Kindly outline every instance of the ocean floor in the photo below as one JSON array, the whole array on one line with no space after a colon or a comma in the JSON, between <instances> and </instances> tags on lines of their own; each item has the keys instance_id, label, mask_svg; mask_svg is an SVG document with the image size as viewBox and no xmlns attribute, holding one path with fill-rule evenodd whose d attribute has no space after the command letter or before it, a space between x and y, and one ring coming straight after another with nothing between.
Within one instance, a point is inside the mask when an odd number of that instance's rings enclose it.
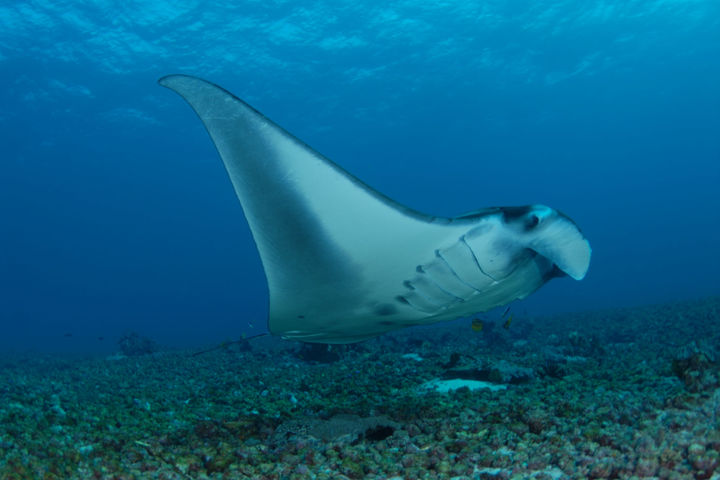
<instances>
[{"instance_id":1,"label":"ocean floor","mask_svg":"<svg viewBox=\"0 0 720 480\"><path fill-rule=\"evenodd\" d=\"M533 319L516 315L506 329L505 319L485 320L473 329L468 321L402 331L355 345L311 348L269 337L234 343L195 356L196 351L162 351L145 355L87 358L0 355L0 479L234 479L539 479L624 478L720 479L720 297L705 300L641 308L611 310Z\"/></svg>"}]
</instances>

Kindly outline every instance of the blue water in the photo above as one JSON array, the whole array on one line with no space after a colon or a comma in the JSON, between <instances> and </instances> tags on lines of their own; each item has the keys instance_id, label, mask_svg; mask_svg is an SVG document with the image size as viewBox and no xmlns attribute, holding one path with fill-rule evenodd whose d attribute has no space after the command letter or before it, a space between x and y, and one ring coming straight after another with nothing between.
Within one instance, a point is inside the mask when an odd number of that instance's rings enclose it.
<instances>
[{"instance_id":1,"label":"blue water","mask_svg":"<svg viewBox=\"0 0 720 480\"><path fill-rule=\"evenodd\" d=\"M564 1L538 2L449 0L441 2L320 1L228 2L222 6L196 1L67 2L43 0L0 4L0 350L111 351L122 333L135 330L169 346L202 345L266 330L267 294L261 265L243 215L220 161L199 120L178 96L156 85L156 78L169 73L191 73L222 85L370 185L404 204L431 214L451 216L484 206L544 203L565 212L579 224L593 246L593 261L585 281L554 280L514 309L533 315L679 300L720 293L720 3L716 1Z\"/></svg>"}]
</instances>

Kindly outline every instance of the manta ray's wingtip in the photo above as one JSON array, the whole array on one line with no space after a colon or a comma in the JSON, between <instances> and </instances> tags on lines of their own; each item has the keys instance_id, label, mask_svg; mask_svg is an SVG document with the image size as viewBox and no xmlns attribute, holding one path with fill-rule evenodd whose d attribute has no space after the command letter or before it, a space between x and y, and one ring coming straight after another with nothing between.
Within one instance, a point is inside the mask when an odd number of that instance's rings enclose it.
<instances>
[{"instance_id":1,"label":"manta ray's wingtip","mask_svg":"<svg viewBox=\"0 0 720 480\"><path fill-rule=\"evenodd\" d=\"M175 91L177 86L185 84L205 84L212 85L222 90L222 88L213 83L196 76L185 74L170 74L160 77L156 82L161 86L168 88Z\"/></svg>"},{"instance_id":2,"label":"manta ray's wingtip","mask_svg":"<svg viewBox=\"0 0 720 480\"><path fill-rule=\"evenodd\" d=\"M178 80L184 78L197 78L192 76L184 74L170 74L160 77L156 82L161 86L169 88L172 88L173 81Z\"/></svg>"},{"instance_id":3,"label":"manta ray's wingtip","mask_svg":"<svg viewBox=\"0 0 720 480\"><path fill-rule=\"evenodd\" d=\"M161 86L167 87L169 82L173 77L177 76L177 74L169 74L161 77L157 79L157 83Z\"/></svg>"}]
</instances>

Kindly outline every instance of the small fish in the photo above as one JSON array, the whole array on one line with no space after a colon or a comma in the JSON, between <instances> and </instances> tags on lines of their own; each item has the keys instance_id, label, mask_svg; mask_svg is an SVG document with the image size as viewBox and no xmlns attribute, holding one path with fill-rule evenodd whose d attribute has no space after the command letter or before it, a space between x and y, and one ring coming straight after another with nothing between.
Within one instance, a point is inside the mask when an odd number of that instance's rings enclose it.
<instances>
[{"instance_id":1,"label":"small fish","mask_svg":"<svg viewBox=\"0 0 720 480\"><path fill-rule=\"evenodd\" d=\"M502 318L504 318L509 312L511 307L509 306L508 306L503 313L501 317Z\"/></svg>"},{"instance_id":2,"label":"small fish","mask_svg":"<svg viewBox=\"0 0 720 480\"><path fill-rule=\"evenodd\" d=\"M104 337L102 336L100 336L96 338L100 341L103 341L104 339Z\"/></svg>"},{"instance_id":3,"label":"small fish","mask_svg":"<svg viewBox=\"0 0 720 480\"><path fill-rule=\"evenodd\" d=\"M503 326L504 329L509 329L513 318L513 315L511 314L504 323Z\"/></svg>"},{"instance_id":4,"label":"small fish","mask_svg":"<svg viewBox=\"0 0 720 480\"><path fill-rule=\"evenodd\" d=\"M478 318L474 318L471 323L471 329L476 332L479 332L483 330L484 324L482 320Z\"/></svg>"},{"instance_id":5,"label":"small fish","mask_svg":"<svg viewBox=\"0 0 720 480\"><path fill-rule=\"evenodd\" d=\"M72 337L72 333L67 332L68 333L63 334L65 335L63 336L67 338Z\"/></svg>"}]
</instances>

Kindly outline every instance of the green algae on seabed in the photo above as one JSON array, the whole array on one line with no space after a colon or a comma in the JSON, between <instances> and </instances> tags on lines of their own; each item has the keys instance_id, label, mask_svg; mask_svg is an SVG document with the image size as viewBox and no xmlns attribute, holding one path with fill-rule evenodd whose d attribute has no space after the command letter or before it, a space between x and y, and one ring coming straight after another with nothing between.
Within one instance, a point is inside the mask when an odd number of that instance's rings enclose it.
<instances>
[{"instance_id":1,"label":"green algae on seabed","mask_svg":"<svg viewBox=\"0 0 720 480\"><path fill-rule=\"evenodd\" d=\"M267 338L257 339L250 351L228 348L193 357L191 352L163 352L131 358L81 359L3 355L0 359L0 478L138 478L369 478L599 478L617 477L710 478L719 472L720 431L717 351L720 298L693 302L575 314L542 319L514 318L512 330L497 329L489 336L461 322L400 332L354 346L336 347L340 360L326 364L307 364L296 357L297 344ZM534 378L523 385L509 385L502 391L460 389L446 393L417 390L424 382L502 362L535 371ZM453 353L459 362L448 369Z\"/></svg>"}]
</instances>

